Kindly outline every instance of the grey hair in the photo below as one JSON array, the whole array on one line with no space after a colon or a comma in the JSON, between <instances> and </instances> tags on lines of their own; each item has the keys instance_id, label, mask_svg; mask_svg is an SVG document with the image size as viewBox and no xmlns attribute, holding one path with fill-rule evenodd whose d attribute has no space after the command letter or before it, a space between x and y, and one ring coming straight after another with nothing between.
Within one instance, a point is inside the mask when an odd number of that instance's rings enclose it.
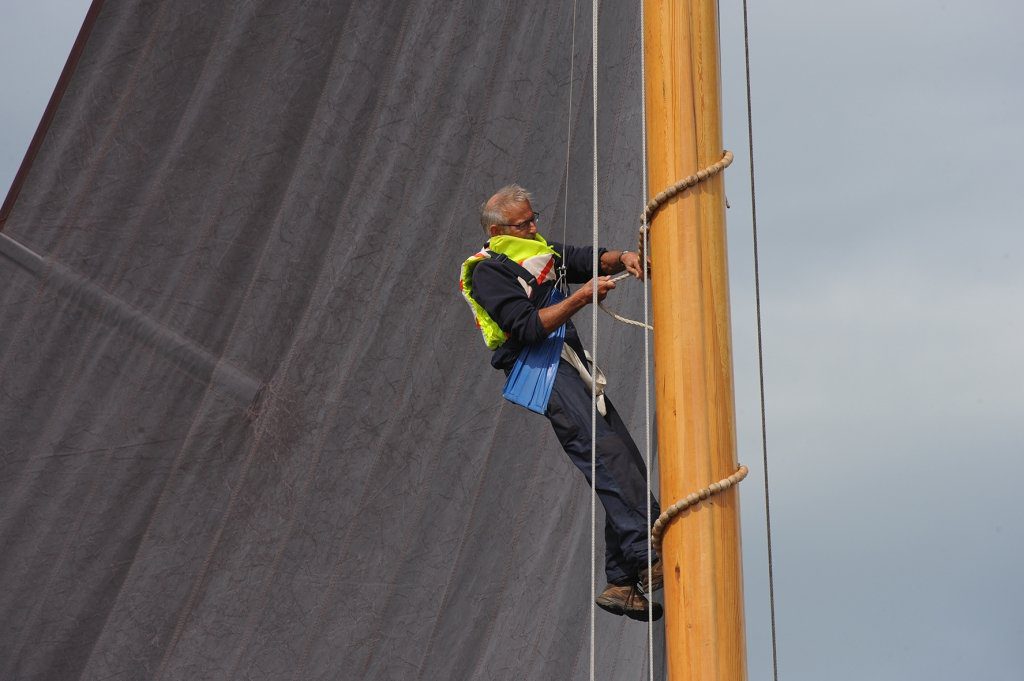
<instances>
[{"instance_id":1,"label":"grey hair","mask_svg":"<svg viewBox=\"0 0 1024 681\"><path fill-rule=\"evenodd\" d=\"M532 200L532 195L520 185L514 183L501 188L489 199L480 206L480 222L485 234L489 234L489 226L497 224L503 224L506 219L505 210L514 204Z\"/></svg>"}]
</instances>

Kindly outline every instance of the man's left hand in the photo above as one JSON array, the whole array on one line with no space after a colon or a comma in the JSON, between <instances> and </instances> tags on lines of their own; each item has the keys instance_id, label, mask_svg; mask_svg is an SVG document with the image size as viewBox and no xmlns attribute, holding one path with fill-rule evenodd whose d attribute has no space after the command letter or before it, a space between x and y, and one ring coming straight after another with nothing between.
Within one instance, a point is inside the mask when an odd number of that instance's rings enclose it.
<instances>
[{"instance_id":1,"label":"man's left hand","mask_svg":"<svg viewBox=\"0 0 1024 681\"><path fill-rule=\"evenodd\" d=\"M642 267L638 254L632 251L627 251L622 253L621 258L621 262L628 272L638 279L643 280L645 275L644 269Z\"/></svg>"}]
</instances>

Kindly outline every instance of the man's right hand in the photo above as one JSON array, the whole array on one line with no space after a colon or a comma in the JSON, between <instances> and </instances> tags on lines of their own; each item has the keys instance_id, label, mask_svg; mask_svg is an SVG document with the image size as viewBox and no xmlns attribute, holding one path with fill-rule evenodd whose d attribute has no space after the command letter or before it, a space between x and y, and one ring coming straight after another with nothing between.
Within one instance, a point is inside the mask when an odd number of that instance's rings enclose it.
<instances>
[{"instance_id":1,"label":"man's right hand","mask_svg":"<svg viewBox=\"0 0 1024 681\"><path fill-rule=\"evenodd\" d=\"M598 301L600 302L604 300L609 290L614 289L616 285L611 276L601 276L592 279L581 286L574 294L580 296L584 305L592 303L595 284L596 282Z\"/></svg>"},{"instance_id":2,"label":"man's right hand","mask_svg":"<svg viewBox=\"0 0 1024 681\"><path fill-rule=\"evenodd\" d=\"M600 276L585 283L570 296L558 303L539 310L539 318L546 332L550 333L566 321L579 310L593 302L594 288L596 284L598 300L603 301L609 291L616 286L611 276Z\"/></svg>"}]
</instances>

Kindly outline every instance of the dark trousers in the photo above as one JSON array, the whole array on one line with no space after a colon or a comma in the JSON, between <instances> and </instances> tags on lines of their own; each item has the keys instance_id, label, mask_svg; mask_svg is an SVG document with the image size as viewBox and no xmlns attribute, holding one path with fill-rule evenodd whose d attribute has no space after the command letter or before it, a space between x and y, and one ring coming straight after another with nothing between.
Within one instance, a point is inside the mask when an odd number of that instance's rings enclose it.
<instances>
[{"instance_id":1,"label":"dark trousers","mask_svg":"<svg viewBox=\"0 0 1024 681\"><path fill-rule=\"evenodd\" d=\"M637 579L639 572L647 567L647 539L648 533L646 491L646 468L643 457L606 394L606 416L597 415L596 434L596 492L605 510L606 574L610 584L632 583ZM574 367L561 359L546 414L566 453L591 484L591 392ZM660 515L659 503L651 494L651 523Z\"/></svg>"}]
</instances>

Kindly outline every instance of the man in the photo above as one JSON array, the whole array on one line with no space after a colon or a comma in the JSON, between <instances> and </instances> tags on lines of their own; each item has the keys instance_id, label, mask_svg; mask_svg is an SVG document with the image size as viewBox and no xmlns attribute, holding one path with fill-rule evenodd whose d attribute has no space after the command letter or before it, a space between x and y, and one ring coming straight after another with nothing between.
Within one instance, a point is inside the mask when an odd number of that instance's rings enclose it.
<instances>
[{"instance_id":1,"label":"man","mask_svg":"<svg viewBox=\"0 0 1024 681\"><path fill-rule=\"evenodd\" d=\"M636 252L599 249L600 276L591 280L593 249L546 242L537 232L538 213L533 212L530 193L515 184L504 187L481 206L481 225L489 239L483 250L464 262L460 286L492 353L491 365L508 373L524 347L540 342L564 323L566 327L562 355L545 413L566 453L591 484L591 382L603 389L603 376L589 361L570 317L592 303L595 287L600 301L616 286L610 275L627 270L639 279L645 275ZM660 560L652 555L653 568L648 579L646 467L641 454L610 401L600 397L596 428L596 491L605 509L606 573L608 584L595 603L607 611L639 620L659 619L663 613L660 604L650 604L643 594L661 588L663 580ZM570 284L584 284L561 302L547 304L560 270ZM651 496L651 520L660 514L658 502Z\"/></svg>"}]
</instances>

